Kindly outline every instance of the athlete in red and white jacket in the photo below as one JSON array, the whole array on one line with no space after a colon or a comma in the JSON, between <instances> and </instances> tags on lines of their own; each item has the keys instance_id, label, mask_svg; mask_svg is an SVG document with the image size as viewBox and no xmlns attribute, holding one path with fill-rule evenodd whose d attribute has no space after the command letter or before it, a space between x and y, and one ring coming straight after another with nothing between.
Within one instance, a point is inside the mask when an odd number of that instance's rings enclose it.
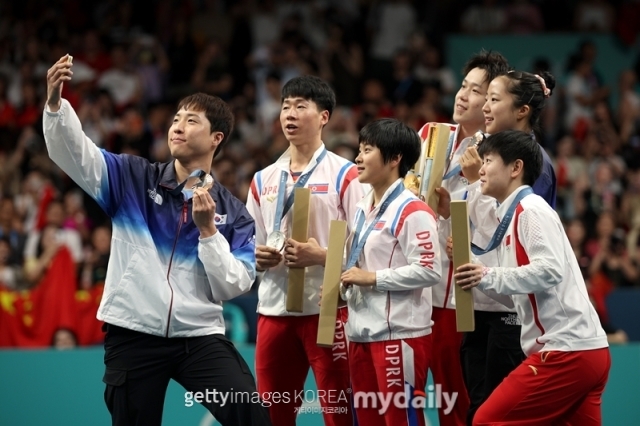
<instances>
[{"instance_id":1,"label":"athlete in red and white jacket","mask_svg":"<svg viewBox=\"0 0 640 426\"><path fill-rule=\"evenodd\" d=\"M356 398L354 402L358 424L367 425L424 425L424 416L414 397L423 395L431 351L431 287L439 282L441 275L441 258L435 215L427 205L403 186L402 179L420 155L420 139L414 130L396 119L381 119L369 123L359 132L360 151L356 160L360 182L371 184L372 190L359 205L359 209L353 220L354 231L348 244L346 269L341 278L341 292L350 312L346 328L349 341L349 361L352 387ZM364 407L358 395L376 395L379 399ZM406 406L393 405L381 408L382 397L386 400L405 401Z\"/></svg>"},{"instance_id":2,"label":"athlete in red and white jacket","mask_svg":"<svg viewBox=\"0 0 640 426\"><path fill-rule=\"evenodd\" d=\"M575 256L558 215L543 198L533 193L531 186L540 174L542 163L541 149L528 133L518 131L504 131L491 136L477 150L483 159L480 175L482 194L494 196L500 204L496 218L505 230L502 239L499 233L496 241L500 267L486 267L480 264L469 264L459 267L455 275L458 284L467 289L475 286L498 300L515 307L522 322L521 343L527 359L500 384L477 412L473 421L473 425L514 424L551 424L560 423L588 425L600 424L600 401L608 376L610 360L606 335L592 306ZM538 396L544 389L544 399Z\"/></svg>"},{"instance_id":3,"label":"athlete in red and white jacket","mask_svg":"<svg viewBox=\"0 0 640 426\"><path fill-rule=\"evenodd\" d=\"M334 337L334 344L331 348L321 347L316 344L319 314L320 286L322 282L331 220L351 221L365 190L357 178L357 170L353 163L328 151L321 140L322 130L335 106L335 94L327 83L314 76L301 76L290 80L283 86L280 119L282 129L291 146L275 163L255 174L248 196L247 207L256 224L256 268L265 272L259 285L258 326L256 349L256 370L258 390L263 398L270 401L269 414L274 425L295 426L298 412L303 400L301 396L310 367L313 372L319 391L328 397L318 398L323 410L324 423L328 426L352 426L353 417L350 393L348 353L344 327L347 311L346 307L340 307ZM311 189L308 241L297 241L283 236L291 236L292 214L291 209L282 217L286 201L294 189L294 183ZM306 268L303 313L286 312L286 293L290 267ZM277 227L276 223L281 219L279 244L274 244L269 237Z\"/></svg>"},{"instance_id":4,"label":"athlete in red and white jacket","mask_svg":"<svg viewBox=\"0 0 640 426\"><path fill-rule=\"evenodd\" d=\"M432 302L431 287L440 281L442 257L438 245L436 218L430 208L403 186L399 178L389 187L373 210L374 195L372 190L358 205L359 209L352 223L352 229L364 215L363 234L373 221L376 221L358 260L359 268L369 271L375 271L376 284L373 288L354 286L353 293L348 297L349 317L346 327L348 339L354 342L370 342L420 337L431 333L431 308ZM396 189L403 191L389 205L382 215L378 217L379 209ZM349 239L350 250L354 249L352 233Z\"/></svg>"},{"instance_id":5,"label":"athlete in red and white jacket","mask_svg":"<svg viewBox=\"0 0 640 426\"><path fill-rule=\"evenodd\" d=\"M541 351L573 351L594 349L608 346L606 336L590 301L580 269L561 222L556 213L543 198L532 193L521 200L515 210L512 221L501 243L496 249L500 263L500 267L488 267L478 289L510 297L500 300L516 308L522 323L521 345L526 356ZM504 217L514 198L522 191L531 187L524 185L515 190L496 210L497 220Z\"/></svg>"},{"instance_id":6,"label":"athlete in red and white jacket","mask_svg":"<svg viewBox=\"0 0 640 426\"><path fill-rule=\"evenodd\" d=\"M329 225L331 220L344 220L350 224L357 210L357 203L364 197L364 189L357 178L357 170L355 164L329 151L322 143L314 153L312 158L302 175L317 165L305 186L311 190L308 235L316 241L320 247L328 247ZM274 229L275 218L278 207L278 194L282 171L287 172L286 196L292 193L295 182L289 170L291 159L291 147L275 163L256 173L251 183L247 204L247 209L256 222L256 245L265 245L268 236ZM324 276L324 267L320 265L309 266L306 271L303 313L288 312L285 308L288 272L289 268L283 261L279 264L265 271L258 290L259 294L258 312L263 315L272 316L305 316L319 314L320 287ZM287 235L291 235L292 209L282 219L280 231ZM318 164L317 159L324 153L324 156Z\"/></svg>"}]
</instances>

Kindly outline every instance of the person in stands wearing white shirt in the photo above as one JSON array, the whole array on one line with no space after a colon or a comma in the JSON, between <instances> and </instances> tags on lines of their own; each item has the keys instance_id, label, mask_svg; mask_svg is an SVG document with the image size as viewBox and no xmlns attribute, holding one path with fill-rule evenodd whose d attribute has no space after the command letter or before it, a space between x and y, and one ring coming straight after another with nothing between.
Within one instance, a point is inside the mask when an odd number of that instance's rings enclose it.
<instances>
[{"instance_id":1,"label":"person in stands wearing white shirt","mask_svg":"<svg viewBox=\"0 0 640 426\"><path fill-rule=\"evenodd\" d=\"M349 341L349 360L353 393L373 392L402 401L396 395L403 394L409 402L406 408L390 405L386 411L381 413L381 406L355 407L358 424L372 426L424 425L423 404L413 403L417 395L423 397L432 345L431 288L439 282L441 277L441 257L435 213L403 185L403 178L419 158L421 142L416 132L396 119L380 119L367 124L359 133L360 149L356 161L360 182L370 184L372 189L358 205L358 211L352 220L355 231L349 238L346 269L341 276L341 294L347 302L349 317L346 328Z\"/></svg>"},{"instance_id":2,"label":"person in stands wearing white shirt","mask_svg":"<svg viewBox=\"0 0 640 426\"><path fill-rule=\"evenodd\" d=\"M521 345L527 359L507 376L475 414L473 425L493 425L497 424L526 425L556 424L601 425L601 397L607 380L611 362L606 335L591 303L577 261L558 215L543 198L533 192L531 187L541 173L543 158L539 144L526 132L511 130L493 134L477 149L483 160L480 175L481 193L495 198L499 204L496 214L502 230L495 240L500 242L496 249L500 263L498 267L487 267L476 262L460 266L454 275L457 283L464 289L476 287L505 304L515 306L522 324ZM448 243L448 254L452 249L452 243Z\"/></svg>"},{"instance_id":3,"label":"person in stands wearing white shirt","mask_svg":"<svg viewBox=\"0 0 640 426\"><path fill-rule=\"evenodd\" d=\"M488 368L477 368L481 363L475 364L473 377L479 377L479 381L470 380L469 367L465 371L461 357L461 345L463 341L463 333L457 331L454 294L452 283L453 268L446 256L445 250L447 237L451 235L451 223L448 213L439 210L438 236L442 253L442 276L439 284L432 288L433 296L433 335L434 345L431 361L429 366L435 383L441 386L442 391L450 394L457 393L458 399L452 410L448 411L445 406L437 408L440 426L465 426L467 418L473 416L470 406L477 408L483 400L484 381ZM482 51L470 57L463 70L464 76L461 86L456 94L453 118L457 124L451 126L452 139L448 164L443 177L442 186L438 192L454 199L464 199L467 190L469 171L467 167L469 154L468 149L474 146L476 132L485 130L484 117L482 110L490 81L509 70L507 60L500 53ZM506 311L507 308L480 293L474 295L476 311ZM503 348L500 336L493 334L490 339L488 331L481 336L484 342L483 353L492 355L497 348ZM419 132L422 139L426 139L431 123L427 123ZM492 356L492 362L501 363L501 356ZM486 203L495 203L487 198Z\"/></svg>"},{"instance_id":4,"label":"person in stands wearing white shirt","mask_svg":"<svg viewBox=\"0 0 640 426\"><path fill-rule=\"evenodd\" d=\"M350 221L355 215L357 202L364 196L363 186L358 182L355 164L327 150L321 138L322 130L328 121L335 106L335 94L327 83L315 76L301 76L289 80L282 89L280 118L282 129L290 144L289 149L273 164L255 174L248 193L247 208L256 221L256 255L257 269L264 272L259 288L258 323L256 354L256 372L259 393L266 399L276 393L284 396L270 405L269 411L272 422L280 426L294 426L296 419L296 413L302 402L298 396L303 388L310 366L313 370L318 390L326 392L327 398L320 398L325 424L331 426L352 425L353 419L351 408L346 336L344 330L347 312L346 307L340 308L333 348L319 347L316 342L319 313L320 286L323 280L330 220ZM290 235L292 214L287 201L293 193L294 186L305 186L311 189L308 241L296 241L285 236ZM306 267L303 313L295 313L286 311L286 294L290 267ZM286 240L283 254L281 244Z\"/></svg>"}]
</instances>

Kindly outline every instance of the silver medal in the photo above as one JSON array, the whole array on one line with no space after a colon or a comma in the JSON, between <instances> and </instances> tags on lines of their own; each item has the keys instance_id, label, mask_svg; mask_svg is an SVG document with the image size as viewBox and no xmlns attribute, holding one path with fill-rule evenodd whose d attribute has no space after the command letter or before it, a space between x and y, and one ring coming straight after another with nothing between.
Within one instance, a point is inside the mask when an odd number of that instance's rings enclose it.
<instances>
[{"instance_id":1,"label":"silver medal","mask_svg":"<svg viewBox=\"0 0 640 426\"><path fill-rule=\"evenodd\" d=\"M286 239L285 234L280 231L275 230L268 235L266 242L266 246L274 248L281 252L285 245Z\"/></svg>"},{"instance_id":2,"label":"silver medal","mask_svg":"<svg viewBox=\"0 0 640 426\"><path fill-rule=\"evenodd\" d=\"M200 179L197 183L192 186L192 189L201 188L208 190L212 187L214 181L212 176L210 174L206 174L203 178Z\"/></svg>"},{"instance_id":3,"label":"silver medal","mask_svg":"<svg viewBox=\"0 0 640 426\"><path fill-rule=\"evenodd\" d=\"M353 286L349 286L349 287L344 286L342 282L341 281L339 288L339 292L340 296L343 301L348 302L349 298L352 296L353 292Z\"/></svg>"}]
</instances>

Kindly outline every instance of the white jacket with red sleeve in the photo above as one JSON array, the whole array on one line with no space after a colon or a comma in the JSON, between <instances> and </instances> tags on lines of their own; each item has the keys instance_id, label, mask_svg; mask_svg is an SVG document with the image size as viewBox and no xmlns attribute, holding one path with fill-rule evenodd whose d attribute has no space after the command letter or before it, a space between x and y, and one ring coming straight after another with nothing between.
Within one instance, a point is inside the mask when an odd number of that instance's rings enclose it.
<instances>
[{"instance_id":1,"label":"white jacket with red sleeve","mask_svg":"<svg viewBox=\"0 0 640 426\"><path fill-rule=\"evenodd\" d=\"M507 295L514 304L522 324L521 343L524 352L527 356L540 351L576 351L596 349L608 346L606 335L601 325L597 314L590 301L580 269L561 222L556 212L538 195L532 194L523 198L516 209L513 218L503 239L497 250L500 266L488 268L478 288L490 294ZM498 218L502 219L517 193L529 186L522 186L512 193L497 209Z\"/></svg>"},{"instance_id":2,"label":"white jacket with red sleeve","mask_svg":"<svg viewBox=\"0 0 640 426\"><path fill-rule=\"evenodd\" d=\"M357 266L366 271L376 271L376 287L353 286L353 291L348 299L349 317L346 328L349 339L355 342L370 342L420 337L431 333L431 288L441 280L441 257L435 216L431 209L409 191L405 189L396 199L391 202L370 233L358 260ZM373 192L369 193L359 204L359 211L352 221L355 226L360 215L366 215L361 233L362 235L376 217L385 200L402 181L398 179L386 192L378 206L372 210ZM350 251L353 238L351 234L348 245Z\"/></svg>"},{"instance_id":3,"label":"white jacket with red sleeve","mask_svg":"<svg viewBox=\"0 0 640 426\"><path fill-rule=\"evenodd\" d=\"M311 175L305 186L311 190L308 238L315 238L320 246L328 247L330 220L343 220L351 224L357 208L357 204L364 196L365 187L359 181L355 164L333 153L328 151ZM289 148L275 163L256 173L251 183L247 201L247 209L255 221L256 231L256 245L265 245L267 237L274 229L279 187L283 170L287 175L285 200L293 190L294 182L289 169L291 157ZM303 313L293 313L286 310L286 293L288 281L288 267L283 262L265 271L258 290L259 302L257 311L261 314L272 316L297 316L319 314L320 287L324 276L324 267L317 265L306 268ZM281 221L281 230L288 238L291 234L292 216L292 207ZM319 157L326 148L323 143L315 152L303 175L315 166Z\"/></svg>"}]
</instances>

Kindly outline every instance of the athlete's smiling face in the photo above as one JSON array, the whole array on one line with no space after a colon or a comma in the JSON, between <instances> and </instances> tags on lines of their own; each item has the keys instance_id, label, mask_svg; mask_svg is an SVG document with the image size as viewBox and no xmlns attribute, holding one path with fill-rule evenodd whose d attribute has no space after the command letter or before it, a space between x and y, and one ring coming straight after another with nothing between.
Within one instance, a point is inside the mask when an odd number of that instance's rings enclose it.
<instances>
[{"instance_id":1,"label":"athlete's smiling face","mask_svg":"<svg viewBox=\"0 0 640 426\"><path fill-rule=\"evenodd\" d=\"M477 130L484 129L484 118L482 108L485 102L488 84L486 80L486 71L479 68L473 68L465 77L456 95L453 116L455 122L466 127Z\"/></svg>"},{"instance_id":2,"label":"athlete's smiling face","mask_svg":"<svg viewBox=\"0 0 640 426\"><path fill-rule=\"evenodd\" d=\"M494 134L505 130L516 129L518 126L518 110L514 105L514 96L507 90L507 78L503 76L494 79L489 85L486 101L482 109L484 114L486 133Z\"/></svg>"},{"instance_id":3,"label":"athlete's smiling face","mask_svg":"<svg viewBox=\"0 0 640 426\"><path fill-rule=\"evenodd\" d=\"M183 108L177 112L168 133L169 146L172 156L177 159L183 161L211 154L213 153L224 137L223 132L211 132L211 123L206 117L204 111L188 110Z\"/></svg>"},{"instance_id":4,"label":"athlete's smiling face","mask_svg":"<svg viewBox=\"0 0 640 426\"><path fill-rule=\"evenodd\" d=\"M359 149L358 155L355 160L357 167L359 181L362 183L372 184L376 177L379 176L380 172L384 165L381 153L379 148L366 144L361 143Z\"/></svg>"},{"instance_id":5,"label":"athlete's smiling face","mask_svg":"<svg viewBox=\"0 0 640 426\"><path fill-rule=\"evenodd\" d=\"M359 153L355 160L358 172L358 177L360 182L370 184L375 187L388 181L392 172L394 165L397 167L401 157L391 159L389 162L385 163L381 152L379 148L366 143L360 143Z\"/></svg>"}]
</instances>

